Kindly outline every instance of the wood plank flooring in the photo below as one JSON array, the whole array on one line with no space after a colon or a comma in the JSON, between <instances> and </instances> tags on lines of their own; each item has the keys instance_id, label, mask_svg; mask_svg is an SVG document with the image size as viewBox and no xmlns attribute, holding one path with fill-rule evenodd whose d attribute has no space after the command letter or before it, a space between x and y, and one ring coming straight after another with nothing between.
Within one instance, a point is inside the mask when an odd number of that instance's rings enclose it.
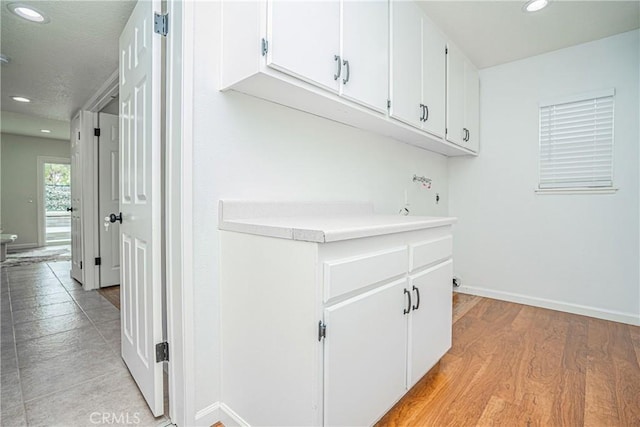
<instances>
[{"instance_id":1,"label":"wood plank flooring","mask_svg":"<svg viewBox=\"0 0 640 427\"><path fill-rule=\"evenodd\" d=\"M116 307L120 311L120 286L118 285L116 286L112 286L98 289L98 292Z\"/></svg>"},{"instance_id":2,"label":"wood plank flooring","mask_svg":"<svg viewBox=\"0 0 640 427\"><path fill-rule=\"evenodd\" d=\"M640 426L640 327L490 299L456 294L454 300L453 346L435 367L379 422L380 426Z\"/></svg>"}]
</instances>

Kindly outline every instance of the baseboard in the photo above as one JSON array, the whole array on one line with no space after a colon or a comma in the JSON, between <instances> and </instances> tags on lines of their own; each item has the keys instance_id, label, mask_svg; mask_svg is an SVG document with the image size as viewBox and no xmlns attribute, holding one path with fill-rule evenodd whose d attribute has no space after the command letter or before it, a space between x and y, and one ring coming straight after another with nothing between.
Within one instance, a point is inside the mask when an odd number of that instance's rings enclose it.
<instances>
[{"instance_id":1,"label":"baseboard","mask_svg":"<svg viewBox=\"0 0 640 427\"><path fill-rule=\"evenodd\" d=\"M22 243L18 244L12 243L14 244L8 244L6 249L10 252L15 249L17 250L28 249L36 248L41 247L36 243Z\"/></svg>"},{"instance_id":2,"label":"baseboard","mask_svg":"<svg viewBox=\"0 0 640 427\"><path fill-rule=\"evenodd\" d=\"M581 315L628 324L640 326L640 316L635 314L603 309L595 307L581 305L546 299L519 294L471 286L463 286L453 289L457 292L517 303Z\"/></svg>"},{"instance_id":3,"label":"baseboard","mask_svg":"<svg viewBox=\"0 0 640 427\"><path fill-rule=\"evenodd\" d=\"M251 426L236 413L224 403L217 402L201 410L196 413L196 426L208 427L220 421L225 427L249 427Z\"/></svg>"}]
</instances>

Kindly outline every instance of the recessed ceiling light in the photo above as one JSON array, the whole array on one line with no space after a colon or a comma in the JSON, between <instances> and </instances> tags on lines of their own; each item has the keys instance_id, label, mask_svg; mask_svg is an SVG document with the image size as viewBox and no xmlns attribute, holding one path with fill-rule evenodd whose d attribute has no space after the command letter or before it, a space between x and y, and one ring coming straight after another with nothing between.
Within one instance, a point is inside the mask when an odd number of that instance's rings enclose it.
<instances>
[{"instance_id":1,"label":"recessed ceiling light","mask_svg":"<svg viewBox=\"0 0 640 427\"><path fill-rule=\"evenodd\" d=\"M11 59L7 56L3 54L0 54L0 63L4 65L9 64L9 63Z\"/></svg>"},{"instance_id":2,"label":"recessed ceiling light","mask_svg":"<svg viewBox=\"0 0 640 427\"><path fill-rule=\"evenodd\" d=\"M28 103L32 101L28 98L20 96L11 96L11 98L15 101L24 103Z\"/></svg>"},{"instance_id":3,"label":"recessed ceiling light","mask_svg":"<svg viewBox=\"0 0 640 427\"><path fill-rule=\"evenodd\" d=\"M528 12L535 12L540 10L544 8L549 5L549 0L530 0L525 3L523 7L523 11Z\"/></svg>"},{"instance_id":4,"label":"recessed ceiling light","mask_svg":"<svg viewBox=\"0 0 640 427\"><path fill-rule=\"evenodd\" d=\"M36 9L31 6L25 4L19 3L9 3L8 7L11 12L20 17L31 22L42 23L46 23L50 20L42 13Z\"/></svg>"},{"instance_id":5,"label":"recessed ceiling light","mask_svg":"<svg viewBox=\"0 0 640 427\"><path fill-rule=\"evenodd\" d=\"M45 133L51 133L51 130L47 129L41 129L40 132Z\"/></svg>"}]
</instances>

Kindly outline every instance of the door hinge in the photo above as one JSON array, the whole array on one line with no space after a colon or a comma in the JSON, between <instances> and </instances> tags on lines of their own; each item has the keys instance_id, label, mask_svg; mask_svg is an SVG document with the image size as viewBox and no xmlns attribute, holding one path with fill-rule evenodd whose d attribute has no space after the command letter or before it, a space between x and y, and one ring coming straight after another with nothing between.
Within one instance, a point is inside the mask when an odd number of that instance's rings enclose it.
<instances>
[{"instance_id":1,"label":"door hinge","mask_svg":"<svg viewBox=\"0 0 640 427\"><path fill-rule=\"evenodd\" d=\"M163 36L167 36L168 32L168 13L164 14L154 13L154 32Z\"/></svg>"},{"instance_id":2,"label":"door hinge","mask_svg":"<svg viewBox=\"0 0 640 427\"><path fill-rule=\"evenodd\" d=\"M79 131L78 133L78 140L80 140L80 135L81 135Z\"/></svg>"},{"instance_id":3,"label":"door hinge","mask_svg":"<svg viewBox=\"0 0 640 427\"><path fill-rule=\"evenodd\" d=\"M99 137L101 135L101 131L100 128L94 128L94 136Z\"/></svg>"},{"instance_id":4,"label":"door hinge","mask_svg":"<svg viewBox=\"0 0 640 427\"><path fill-rule=\"evenodd\" d=\"M391 107L391 100L387 100L387 108L390 109Z\"/></svg>"},{"instance_id":5,"label":"door hinge","mask_svg":"<svg viewBox=\"0 0 640 427\"><path fill-rule=\"evenodd\" d=\"M80 269L83 269L83 263L84 262L80 261Z\"/></svg>"},{"instance_id":6,"label":"door hinge","mask_svg":"<svg viewBox=\"0 0 640 427\"><path fill-rule=\"evenodd\" d=\"M95 264L96 266L100 266L101 264L101 257L96 257L95 260Z\"/></svg>"},{"instance_id":7,"label":"door hinge","mask_svg":"<svg viewBox=\"0 0 640 427\"><path fill-rule=\"evenodd\" d=\"M268 41L264 38L262 38L261 41L261 50L262 56L265 56L267 54L268 50Z\"/></svg>"},{"instance_id":8,"label":"door hinge","mask_svg":"<svg viewBox=\"0 0 640 427\"><path fill-rule=\"evenodd\" d=\"M326 325L324 322L320 321L319 320L318 327L318 341L320 341L323 339L321 338L326 338Z\"/></svg>"},{"instance_id":9,"label":"door hinge","mask_svg":"<svg viewBox=\"0 0 640 427\"><path fill-rule=\"evenodd\" d=\"M448 54L448 47L445 47L445 54Z\"/></svg>"},{"instance_id":10,"label":"door hinge","mask_svg":"<svg viewBox=\"0 0 640 427\"><path fill-rule=\"evenodd\" d=\"M156 362L158 363L162 362L169 361L169 345L167 341L156 344Z\"/></svg>"}]
</instances>

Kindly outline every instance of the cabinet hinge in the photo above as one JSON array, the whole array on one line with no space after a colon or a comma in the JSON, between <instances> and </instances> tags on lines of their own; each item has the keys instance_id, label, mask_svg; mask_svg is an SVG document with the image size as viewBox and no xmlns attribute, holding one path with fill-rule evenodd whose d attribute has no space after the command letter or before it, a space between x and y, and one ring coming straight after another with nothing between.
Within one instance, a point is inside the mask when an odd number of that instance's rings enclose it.
<instances>
[{"instance_id":1,"label":"cabinet hinge","mask_svg":"<svg viewBox=\"0 0 640 427\"><path fill-rule=\"evenodd\" d=\"M96 257L95 260L95 266L100 266L101 264L101 257Z\"/></svg>"},{"instance_id":2,"label":"cabinet hinge","mask_svg":"<svg viewBox=\"0 0 640 427\"><path fill-rule=\"evenodd\" d=\"M323 339L321 338L326 338L326 325L324 322L320 321L319 320L318 327L318 341L320 341Z\"/></svg>"},{"instance_id":3,"label":"cabinet hinge","mask_svg":"<svg viewBox=\"0 0 640 427\"><path fill-rule=\"evenodd\" d=\"M78 132L78 140L80 140L81 134L82 133Z\"/></svg>"},{"instance_id":4,"label":"cabinet hinge","mask_svg":"<svg viewBox=\"0 0 640 427\"><path fill-rule=\"evenodd\" d=\"M448 54L448 47L445 47L445 54Z\"/></svg>"},{"instance_id":5,"label":"cabinet hinge","mask_svg":"<svg viewBox=\"0 0 640 427\"><path fill-rule=\"evenodd\" d=\"M101 136L101 132L100 128L94 128L94 136L98 137Z\"/></svg>"},{"instance_id":6,"label":"cabinet hinge","mask_svg":"<svg viewBox=\"0 0 640 427\"><path fill-rule=\"evenodd\" d=\"M261 50L262 56L265 56L267 54L268 50L268 41L264 38L262 38L261 41Z\"/></svg>"},{"instance_id":7,"label":"cabinet hinge","mask_svg":"<svg viewBox=\"0 0 640 427\"><path fill-rule=\"evenodd\" d=\"M156 362L158 363L162 362L169 361L169 345L167 341L156 344L155 348L156 354Z\"/></svg>"},{"instance_id":8,"label":"cabinet hinge","mask_svg":"<svg viewBox=\"0 0 640 427\"><path fill-rule=\"evenodd\" d=\"M83 263L84 262L80 261L80 269L83 269Z\"/></svg>"},{"instance_id":9,"label":"cabinet hinge","mask_svg":"<svg viewBox=\"0 0 640 427\"><path fill-rule=\"evenodd\" d=\"M391 100L387 100L387 108L390 109L391 107Z\"/></svg>"},{"instance_id":10,"label":"cabinet hinge","mask_svg":"<svg viewBox=\"0 0 640 427\"><path fill-rule=\"evenodd\" d=\"M168 14L164 14L154 13L154 32L163 36L167 36L168 32Z\"/></svg>"}]
</instances>

